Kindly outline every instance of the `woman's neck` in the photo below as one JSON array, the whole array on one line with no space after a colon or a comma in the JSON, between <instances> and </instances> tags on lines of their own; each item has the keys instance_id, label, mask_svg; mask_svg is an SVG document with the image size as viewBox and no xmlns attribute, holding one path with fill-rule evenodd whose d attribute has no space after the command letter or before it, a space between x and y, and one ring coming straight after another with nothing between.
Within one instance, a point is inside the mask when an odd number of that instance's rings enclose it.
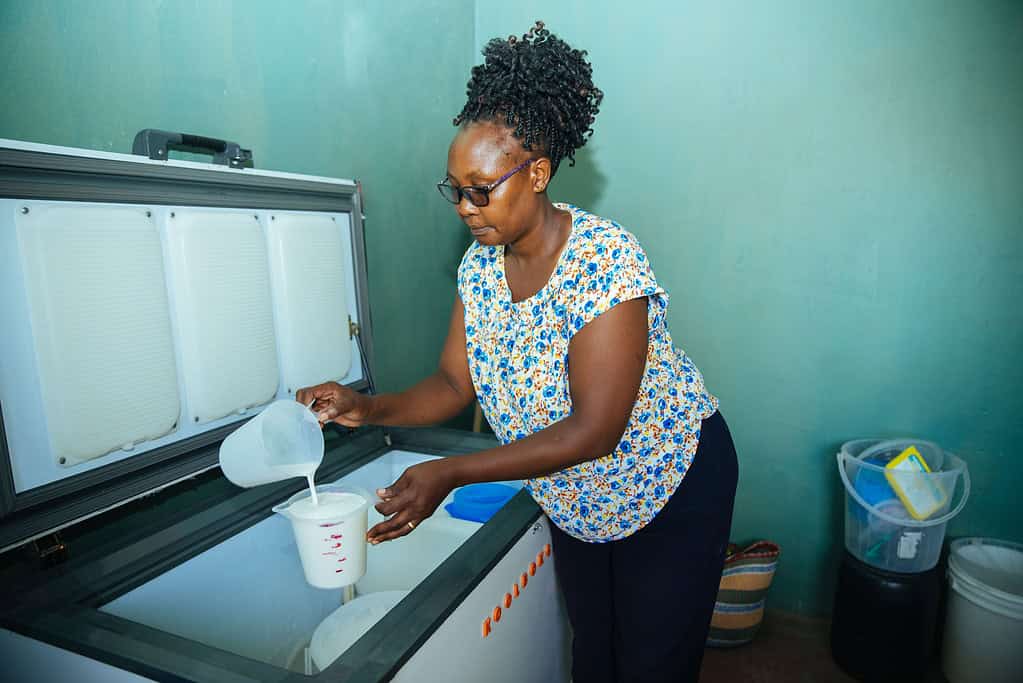
<instances>
[{"instance_id":1,"label":"woman's neck","mask_svg":"<svg viewBox=\"0 0 1023 683\"><path fill-rule=\"evenodd\" d=\"M521 264L526 265L539 261L548 261L559 253L570 231L571 221L567 213L555 206L545 197L541 203L532 221L533 227L528 230L514 242L506 245L505 258L511 257Z\"/></svg>"}]
</instances>

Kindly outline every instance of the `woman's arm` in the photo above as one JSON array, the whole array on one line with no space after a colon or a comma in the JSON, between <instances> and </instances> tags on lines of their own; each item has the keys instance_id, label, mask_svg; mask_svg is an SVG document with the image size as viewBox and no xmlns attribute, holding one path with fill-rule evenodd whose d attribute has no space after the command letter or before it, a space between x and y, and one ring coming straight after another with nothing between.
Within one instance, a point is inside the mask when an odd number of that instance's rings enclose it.
<instances>
[{"instance_id":1,"label":"woman's arm","mask_svg":"<svg viewBox=\"0 0 1023 683\"><path fill-rule=\"evenodd\" d=\"M452 488L470 483L531 478L548 474L611 453L617 445L626 427L637 397L645 366L648 342L647 298L640 298L618 304L583 327L573 338L569 347L568 371L573 410L568 417L530 436L507 445L465 456L452 456L411 467L389 488L378 492L385 501L376 506L382 514L394 516L370 530L370 540L376 542L401 536L410 531L409 522L416 523L429 516Z\"/></svg>"},{"instance_id":2,"label":"woman's arm","mask_svg":"<svg viewBox=\"0 0 1023 683\"><path fill-rule=\"evenodd\" d=\"M365 424L396 426L418 426L435 424L452 418L472 402L475 394L468 366L464 325L464 311L460 297L456 297L449 325L448 333L441 355L438 368L434 373L407 390L397 393L368 396L331 382L300 390L295 397L306 406L313 400L312 409L319 414L320 422L334 421L346 426L356 427Z\"/></svg>"}]
</instances>

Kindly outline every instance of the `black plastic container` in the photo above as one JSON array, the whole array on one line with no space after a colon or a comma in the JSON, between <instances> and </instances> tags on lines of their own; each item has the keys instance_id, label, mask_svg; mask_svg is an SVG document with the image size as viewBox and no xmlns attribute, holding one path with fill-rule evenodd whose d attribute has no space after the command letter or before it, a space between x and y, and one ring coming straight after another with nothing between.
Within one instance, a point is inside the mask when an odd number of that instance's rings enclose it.
<instances>
[{"instance_id":1,"label":"black plastic container","mask_svg":"<svg viewBox=\"0 0 1023 683\"><path fill-rule=\"evenodd\" d=\"M865 564L846 552L839 570L831 628L831 646L833 659L848 674L860 680L874 682L896 681L902 683L922 680L929 669L935 652L935 638L942 584L940 564L929 571L917 573L897 573L887 571Z\"/></svg>"}]
</instances>

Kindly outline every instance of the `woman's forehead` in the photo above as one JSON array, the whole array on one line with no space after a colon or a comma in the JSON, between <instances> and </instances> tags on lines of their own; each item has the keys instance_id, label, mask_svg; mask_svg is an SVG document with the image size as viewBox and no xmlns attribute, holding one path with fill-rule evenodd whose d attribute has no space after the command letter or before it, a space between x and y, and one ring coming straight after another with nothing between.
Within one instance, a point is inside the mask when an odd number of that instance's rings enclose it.
<instances>
[{"instance_id":1,"label":"woman's forehead","mask_svg":"<svg viewBox=\"0 0 1023 683\"><path fill-rule=\"evenodd\" d=\"M524 150L520 141L512 135L512 131L506 127L487 122L480 122L471 124L459 130L451 144L448 157L448 170L453 173L468 173L477 172L486 174L506 170L506 165L524 155Z\"/></svg>"}]
</instances>

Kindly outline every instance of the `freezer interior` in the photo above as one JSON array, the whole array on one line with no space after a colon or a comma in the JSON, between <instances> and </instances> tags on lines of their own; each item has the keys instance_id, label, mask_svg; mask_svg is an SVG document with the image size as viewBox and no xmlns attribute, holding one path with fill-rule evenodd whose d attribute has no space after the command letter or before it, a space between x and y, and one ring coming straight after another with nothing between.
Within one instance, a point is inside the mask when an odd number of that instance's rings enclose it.
<instances>
[{"instance_id":1,"label":"freezer interior","mask_svg":"<svg viewBox=\"0 0 1023 683\"><path fill-rule=\"evenodd\" d=\"M355 585L355 599L342 605L342 589L326 590L311 587L305 580L290 521L274 513L249 528L100 607L100 611L200 643L295 672L313 674L341 654L483 525L452 517L443 509L454 497L453 491L433 516L420 523L412 534L367 548L366 573ZM407 467L439 456L394 449L335 481L373 491L394 482ZM369 526L384 519L376 510L370 509ZM309 650L314 633L323 624L316 648ZM503 482L520 489L520 482Z\"/></svg>"}]
</instances>

